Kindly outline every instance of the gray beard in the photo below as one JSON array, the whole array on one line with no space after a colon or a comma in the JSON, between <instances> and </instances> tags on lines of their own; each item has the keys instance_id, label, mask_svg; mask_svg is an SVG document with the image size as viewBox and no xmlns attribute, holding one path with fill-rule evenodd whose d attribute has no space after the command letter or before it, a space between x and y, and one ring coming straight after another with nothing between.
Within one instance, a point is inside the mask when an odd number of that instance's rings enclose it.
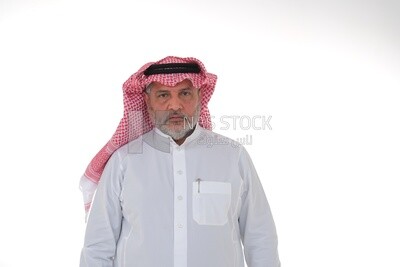
<instances>
[{"instance_id":1,"label":"gray beard","mask_svg":"<svg viewBox=\"0 0 400 267\"><path fill-rule=\"evenodd\" d=\"M188 134L192 132L196 126L198 122L200 113L200 105L197 106L195 114L191 117L184 115L184 121L183 128L179 129L169 129L167 123L167 121L171 113L169 113L163 116L163 118L155 119L157 120L155 121L160 123L156 123L156 127L163 133L167 135L171 136L171 138L175 140L179 140L183 138L188 136Z\"/></svg>"}]
</instances>

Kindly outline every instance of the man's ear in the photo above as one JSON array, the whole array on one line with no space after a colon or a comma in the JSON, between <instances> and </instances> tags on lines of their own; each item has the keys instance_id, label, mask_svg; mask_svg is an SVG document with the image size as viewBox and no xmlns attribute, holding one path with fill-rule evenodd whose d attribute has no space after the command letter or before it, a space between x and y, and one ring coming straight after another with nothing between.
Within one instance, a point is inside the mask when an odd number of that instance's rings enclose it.
<instances>
[{"instance_id":1,"label":"man's ear","mask_svg":"<svg viewBox=\"0 0 400 267\"><path fill-rule=\"evenodd\" d=\"M148 94L146 92L142 93L144 94L144 99L147 106L148 108L149 104L150 99L148 98L150 98Z\"/></svg>"}]
</instances>

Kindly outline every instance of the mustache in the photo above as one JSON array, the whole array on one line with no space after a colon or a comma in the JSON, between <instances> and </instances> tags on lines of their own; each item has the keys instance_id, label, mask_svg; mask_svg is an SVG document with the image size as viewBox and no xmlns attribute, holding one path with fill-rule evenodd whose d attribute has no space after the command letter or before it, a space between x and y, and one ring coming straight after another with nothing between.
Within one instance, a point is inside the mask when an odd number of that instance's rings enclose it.
<instances>
[{"instance_id":1,"label":"mustache","mask_svg":"<svg viewBox=\"0 0 400 267\"><path fill-rule=\"evenodd\" d=\"M181 112L175 111L159 111L155 112L156 121L160 123L165 123L172 118L180 118L185 120L189 119L189 116Z\"/></svg>"},{"instance_id":2,"label":"mustache","mask_svg":"<svg viewBox=\"0 0 400 267\"><path fill-rule=\"evenodd\" d=\"M187 115L180 112L170 112L172 113L168 114L167 118L169 119L172 118L188 118L188 116Z\"/></svg>"}]
</instances>

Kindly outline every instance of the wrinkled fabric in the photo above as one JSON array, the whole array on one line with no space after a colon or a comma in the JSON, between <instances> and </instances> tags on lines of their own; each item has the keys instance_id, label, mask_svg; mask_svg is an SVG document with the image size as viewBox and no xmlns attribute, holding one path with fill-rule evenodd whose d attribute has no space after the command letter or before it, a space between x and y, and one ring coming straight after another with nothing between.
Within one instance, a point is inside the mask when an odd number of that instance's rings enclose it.
<instances>
[{"instance_id":1,"label":"wrinkled fabric","mask_svg":"<svg viewBox=\"0 0 400 267\"><path fill-rule=\"evenodd\" d=\"M244 267L244 259L249 267L279 267L280 263L277 250L277 237L274 223L264 190L249 155L243 146L232 140L197 126L194 132L179 146L168 136L154 129L118 149L107 163L98 187L88 219L84 245L82 250L80 267L226 267Z\"/></svg>"}]
</instances>

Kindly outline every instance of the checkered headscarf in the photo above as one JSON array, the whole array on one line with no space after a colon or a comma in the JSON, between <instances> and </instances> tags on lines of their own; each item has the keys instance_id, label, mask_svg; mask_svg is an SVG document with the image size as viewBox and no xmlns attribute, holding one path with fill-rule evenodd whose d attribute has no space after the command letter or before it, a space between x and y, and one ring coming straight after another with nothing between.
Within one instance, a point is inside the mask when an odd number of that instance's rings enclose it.
<instances>
[{"instance_id":1,"label":"checkered headscarf","mask_svg":"<svg viewBox=\"0 0 400 267\"><path fill-rule=\"evenodd\" d=\"M185 79L191 80L193 86L202 90L201 108L200 112L199 123L204 128L211 129L211 119L207 105L211 97L215 87L217 76L207 72L202 62L195 58L190 57L184 58L170 56L155 62L150 62L141 67L137 72L130 76L123 86L124 114L113 136L95 156L91 161L80 181L80 188L83 194L85 208L86 214L89 210L91 205L92 199L105 166L111 155L119 148L130 141L135 139L154 128L149 116L144 99L144 89L152 82L157 82L170 87L174 86ZM198 73L188 72L179 73L179 68L175 73L145 75L150 66L157 64L173 64L175 63L195 63L200 69Z\"/></svg>"}]
</instances>

